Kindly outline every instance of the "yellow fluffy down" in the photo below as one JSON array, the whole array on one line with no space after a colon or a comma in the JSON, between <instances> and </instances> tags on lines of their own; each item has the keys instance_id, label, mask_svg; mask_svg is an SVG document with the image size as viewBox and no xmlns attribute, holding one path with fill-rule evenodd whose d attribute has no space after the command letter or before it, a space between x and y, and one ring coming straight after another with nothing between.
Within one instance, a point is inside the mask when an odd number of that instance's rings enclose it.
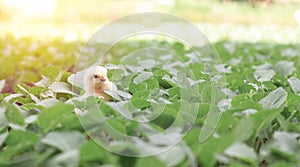
<instances>
[{"instance_id":1,"label":"yellow fluffy down","mask_svg":"<svg viewBox=\"0 0 300 167\"><path fill-rule=\"evenodd\" d=\"M85 96L98 96L102 98L106 101L108 101L112 98L103 91L106 90L116 91L116 87L113 83L108 80L107 75L107 69L101 66L93 66L86 70L84 78L84 84Z\"/></svg>"}]
</instances>

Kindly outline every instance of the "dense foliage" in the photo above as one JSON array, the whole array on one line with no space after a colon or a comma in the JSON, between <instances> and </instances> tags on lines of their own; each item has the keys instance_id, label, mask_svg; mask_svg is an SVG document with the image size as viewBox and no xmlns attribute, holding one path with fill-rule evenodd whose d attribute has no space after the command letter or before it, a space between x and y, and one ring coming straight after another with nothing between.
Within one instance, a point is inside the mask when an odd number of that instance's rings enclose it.
<instances>
[{"instance_id":1,"label":"dense foliage","mask_svg":"<svg viewBox=\"0 0 300 167\"><path fill-rule=\"evenodd\" d=\"M21 70L29 73L24 81L14 87L14 92L0 94L0 143L1 147L0 166L98 166L102 165L111 166L211 166L225 165L230 166L300 166L300 122L300 50L298 45L283 45L259 43L254 44L229 42L227 41L216 43L215 46L221 57L223 63L213 66L217 72L222 73L221 78L206 73L202 61L197 61L190 50L179 43L170 43L163 41L150 41L152 45L162 46L179 56L179 58L167 57L164 62L154 56L141 59L129 59L128 64L118 64L117 55L125 55L139 48L150 44L144 41L134 41L112 48L111 54L115 59L106 59L116 64L107 64L110 80L117 83L118 93L106 92L112 95L114 101L104 102L99 98L80 99L83 92L80 83L73 79L75 75L57 66L46 66L41 58L49 57L47 61L58 65L67 64L71 57L63 57L70 54L63 44L58 42L51 43L48 47L44 43L36 44L32 41L24 41L12 46L17 41L11 41L6 45L2 43L2 51L17 56L3 56L1 61L7 71L1 73L1 77L6 78L16 73L12 70ZM102 112L103 117L112 127L125 134L141 137L148 137L143 126L136 122L125 119L130 117L137 120L146 117L149 112L155 112L154 104L164 104L164 111L162 115L149 123L148 130L163 132L173 123L181 107L193 104L199 105L198 114L193 125L180 144L165 153L142 158L127 157L111 153L97 144L91 137L91 130L82 125L85 116L92 112L91 108L96 106ZM199 136L211 107L214 87L213 82L220 79L224 82L217 88L218 97L224 97L218 105L223 112L221 119L212 135L204 142L198 142ZM128 150L140 152L152 149L156 141L146 141L142 148L131 144L125 140L112 137L115 142L113 146L117 151ZM21 55L27 55L44 54L30 61ZM183 75L175 72L188 70L194 75ZM183 134L182 129L173 133L168 137L172 137ZM190 120L188 109L183 119ZM5 80L1 80L0 89L4 88ZM192 94L183 94L187 90L192 91ZM128 110L119 110L123 106ZM63 56L56 56L59 52ZM93 121L87 125L92 126ZM69 62L71 68L73 62ZM95 116L95 122L99 121ZM80 45L74 44L75 48Z\"/></svg>"}]
</instances>

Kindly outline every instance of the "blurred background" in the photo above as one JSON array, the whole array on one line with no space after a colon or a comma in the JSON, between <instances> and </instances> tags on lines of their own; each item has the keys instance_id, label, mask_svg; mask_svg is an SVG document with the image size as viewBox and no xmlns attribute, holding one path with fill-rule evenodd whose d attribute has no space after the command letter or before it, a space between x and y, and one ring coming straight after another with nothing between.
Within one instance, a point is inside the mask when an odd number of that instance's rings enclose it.
<instances>
[{"instance_id":1,"label":"blurred background","mask_svg":"<svg viewBox=\"0 0 300 167\"><path fill-rule=\"evenodd\" d=\"M140 12L163 12L173 14L183 18L199 27L212 43L216 44L223 41L254 43L260 42L280 44L289 44L298 45L300 42L300 29L297 24L296 18L300 18L299 14L300 4L300 0L131 0L129 1L117 0L29 0L0 0L0 79L6 79L6 88L2 91L7 92L13 92L13 86L17 83L24 82L28 83L37 81L41 78L37 73L41 68L50 64L58 65L62 68L72 70L76 60L76 56L86 41L102 26L120 17Z\"/></svg>"},{"instance_id":2,"label":"blurred background","mask_svg":"<svg viewBox=\"0 0 300 167\"><path fill-rule=\"evenodd\" d=\"M54 0L44 0L40 1L34 0L1 0L1 17L5 20L19 19L19 21L26 18L40 18L47 17L59 22L66 21L108 21L120 17L119 15L123 15L130 14L134 12L157 11L171 12L186 17L192 21L198 22L202 21L217 22L223 21L230 22L236 22L251 23L255 22L276 23L292 23L291 19L286 19L285 16L289 16L297 8L298 0L186 0L133 0L124 2L120 0L111 0L107 1L103 0L92 0L80 1L62 0L58 1ZM227 16L236 16L236 18L229 18L223 15L225 11L231 14ZM270 14L280 14L276 17L270 17ZM249 16L262 16L262 17L255 19ZM208 18L215 15L215 19ZM243 11L243 15L241 15L240 11ZM246 19L241 17L246 15ZM256 9L255 12L250 12Z\"/></svg>"},{"instance_id":3,"label":"blurred background","mask_svg":"<svg viewBox=\"0 0 300 167\"><path fill-rule=\"evenodd\" d=\"M207 35L214 40L218 40L224 38L236 38L231 31L239 30L243 28L250 29L254 26L258 26L262 28L268 27L266 33L270 33L269 29L273 30L277 28L293 28L297 26L295 18L295 13L300 7L300 0L132 0L128 1L116 0L87 0L83 1L77 0L76 1L68 0L0 0L0 27L1 37L10 34L16 37L28 36L41 39L47 37L60 37L69 41L81 39L85 40L89 38L93 32L103 25L120 17L135 13L152 11L157 12L164 12L177 15L195 24L202 24L203 31L209 31ZM273 38L280 41L285 39L277 39L276 34L271 34L273 37L262 36L262 40ZM237 37L242 41L242 36ZM256 34L261 36L264 34Z\"/></svg>"}]
</instances>

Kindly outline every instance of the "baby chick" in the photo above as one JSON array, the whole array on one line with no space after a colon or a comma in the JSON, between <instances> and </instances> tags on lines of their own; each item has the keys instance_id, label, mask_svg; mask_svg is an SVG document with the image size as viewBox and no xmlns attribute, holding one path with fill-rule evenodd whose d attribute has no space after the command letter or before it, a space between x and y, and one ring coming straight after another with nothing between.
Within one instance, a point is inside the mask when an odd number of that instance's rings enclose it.
<instances>
[{"instance_id":1,"label":"baby chick","mask_svg":"<svg viewBox=\"0 0 300 167\"><path fill-rule=\"evenodd\" d=\"M106 101L108 101L112 98L103 91L106 90L116 91L116 87L113 83L108 80L107 75L107 69L101 66L93 66L86 70L84 78L84 83L85 95L88 96L94 95L95 96L101 96Z\"/></svg>"}]
</instances>

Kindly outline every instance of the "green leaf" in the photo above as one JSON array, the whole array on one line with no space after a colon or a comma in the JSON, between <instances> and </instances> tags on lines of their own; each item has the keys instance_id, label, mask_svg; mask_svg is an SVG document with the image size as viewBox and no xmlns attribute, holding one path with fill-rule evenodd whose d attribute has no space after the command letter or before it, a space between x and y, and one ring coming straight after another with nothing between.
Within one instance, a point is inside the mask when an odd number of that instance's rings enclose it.
<instances>
[{"instance_id":1,"label":"green leaf","mask_svg":"<svg viewBox=\"0 0 300 167\"><path fill-rule=\"evenodd\" d=\"M59 81L62 82L68 83L66 82L68 82L68 78L72 75L72 73L67 71L63 71L62 74L62 75Z\"/></svg>"},{"instance_id":2,"label":"green leaf","mask_svg":"<svg viewBox=\"0 0 300 167\"><path fill-rule=\"evenodd\" d=\"M300 105L299 100L300 102L300 96L294 94L290 92L289 94L288 92L288 101L287 99L288 106L290 109L291 111L292 109L293 108L294 108L299 111L300 111Z\"/></svg>"},{"instance_id":3,"label":"green leaf","mask_svg":"<svg viewBox=\"0 0 300 167\"><path fill-rule=\"evenodd\" d=\"M236 96L235 96L232 101L231 103L232 107L232 109L258 109L258 110L262 108L260 104L256 102L247 95L245 94L241 94Z\"/></svg>"},{"instance_id":4,"label":"green leaf","mask_svg":"<svg viewBox=\"0 0 300 167\"><path fill-rule=\"evenodd\" d=\"M163 79L166 75L170 76L169 72L160 68L154 68L156 67L152 68L152 72L154 76L154 78L160 83L158 84L164 88L170 88L171 86L167 81Z\"/></svg>"},{"instance_id":5,"label":"green leaf","mask_svg":"<svg viewBox=\"0 0 300 167\"><path fill-rule=\"evenodd\" d=\"M274 68L275 71L281 75L285 77L287 77L293 73L296 69L294 66L294 62L284 61L281 61L277 62Z\"/></svg>"},{"instance_id":6,"label":"green leaf","mask_svg":"<svg viewBox=\"0 0 300 167\"><path fill-rule=\"evenodd\" d=\"M118 92L109 90L104 90L105 93L110 96L114 99L118 101L122 101L121 97L119 96Z\"/></svg>"},{"instance_id":7,"label":"green leaf","mask_svg":"<svg viewBox=\"0 0 300 167\"><path fill-rule=\"evenodd\" d=\"M148 87L149 90L158 89L159 87L159 82L155 79L149 79L144 82L147 83Z\"/></svg>"},{"instance_id":8,"label":"green leaf","mask_svg":"<svg viewBox=\"0 0 300 167\"><path fill-rule=\"evenodd\" d=\"M157 156L167 165L165 166L175 166L182 162L186 157L185 150L185 148L177 146L175 146L165 152L162 153ZM173 158L176 157L175 159Z\"/></svg>"},{"instance_id":9,"label":"green leaf","mask_svg":"<svg viewBox=\"0 0 300 167\"><path fill-rule=\"evenodd\" d=\"M284 155L285 154L294 155L300 148L300 144L297 138L300 137L300 135L297 133L293 133L287 132L281 131L283 132L276 132L273 134L273 138L276 140L272 142L271 146L274 151L276 150L277 151Z\"/></svg>"},{"instance_id":10,"label":"green leaf","mask_svg":"<svg viewBox=\"0 0 300 167\"><path fill-rule=\"evenodd\" d=\"M279 108L287 99L287 93L284 89L280 87L280 88L277 89L273 91L268 95L262 99L261 99L259 103L262 104L263 108L266 109L272 109Z\"/></svg>"},{"instance_id":11,"label":"green leaf","mask_svg":"<svg viewBox=\"0 0 300 167\"><path fill-rule=\"evenodd\" d=\"M240 88L238 88L241 94L245 94L248 93L256 91L255 90L255 88L251 85L247 84L243 84L238 87Z\"/></svg>"},{"instance_id":12,"label":"green leaf","mask_svg":"<svg viewBox=\"0 0 300 167\"><path fill-rule=\"evenodd\" d=\"M43 100L38 103L35 104L38 105L42 107L42 108L49 107L56 105L57 105L61 102L57 99L55 98L48 98L44 100Z\"/></svg>"},{"instance_id":13,"label":"green leaf","mask_svg":"<svg viewBox=\"0 0 300 167\"><path fill-rule=\"evenodd\" d=\"M106 117L112 116L116 116L118 115L116 111L110 106L107 104L103 102L102 103L96 106L95 107L99 110L100 108L101 113L103 114L100 114ZM99 105L99 109L98 108Z\"/></svg>"},{"instance_id":14,"label":"green leaf","mask_svg":"<svg viewBox=\"0 0 300 167\"><path fill-rule=\"evenodd\" d=\"M38 121L37 119L38 124L43 130L44 132L48 132L48 131L56 128L58 124L62 122L68 115L72 114L74 108L73 105L67 104L60 104L47 108L38 115Z\"/></svg>"},{"instance_id":15,"label":"green leaf","mask_svg":"<svg viewBox=\"0 0 300 167\"><path fill-rule=\"evenodd\" d=\"M6 117L5 114L5 108L6 110L5 106L2 106L1 102L0 105L0 131L1 131L5 128L6 128L9 122Z\"/></svg>"},{"instance_id":16,"label":"green leaf","mask_svg":"<svg viewBox=\"0 0 300 167\"><path fill-rule=\"evenodd\" d=\"M175 121L175 117L170 113L165 113L165 112L160 115L160 116L150 122L154 123L164 129L166 129L171 126L174 121ZM168 109L170 108L166 109L166 110L170 110ZM174 112L176 112L175 110Z\"/></svg>"},{"instance_id":17,"label":"green leaf","mask_svg":"<svg viewBox=\"0 0 300 167\"><path fill-rule=\"evenodd\" d=\"M16 105L12 104L11 104L7 106L5 113L6 118L11 122L15 124L23 126L24 124L25 126L25 121L23 116L20 111L20 110Z\"/></svg>"},{"instance_id":18,"label":"green leaf","mask_svg":"<svg viewBox=\"0 0 300 167\"><path fill-rule=\"evenodd\" d=\"M148 101L144 99L138 98L132 98L130 101L133 106L139 109L141 109L146 108L151 106L151 103Z\"/></svg>"},{"instance_id":19,"label":"green leaf","mask_svg":"<svg viewBox=\"0 0 300 167\"><path fill-rule=\"evenodd\" d=\"M59 67L55 66L47 66L49 67L42 68L40 71L40 73L46 77L48 77L50 79L51 83L55 81L57 78L61 70Z\"/></svg>"},{"instance_id":20,"label":"green leaf","mask_svg":"<svg viewBox=\"0 0 300 167\"><path fill-rule=\"evenodd\" d=\"M138 159L137 162L136 167L154 167L152 166L159 167L164 167L166 166L164 162L153 156L149 157L143 157Z\"/></svg>"},{"instance_id":21,"label":"green leaf","mask_svg":"<svg viewBox=\"0 0 300 167\"><path fill-rule=\"evenodd\" d=\"M257 70L254 72L254 76L257 81L261 82L270 81L273 77L275 74L276 73L272 70Z\"/></svg>"},{"instance_id":22,"label":"green leaf","mask_svg":"<svg viewBox=\"0 0 300 167\"><path fill-rule=\"evenodd\" d=\"M173 49L174 49L177 56L179 56L180 60L185 62L188 61L189 58L185 56L185 47L182 43L178 42L175 42L173 45Z\"/></svg>"},{"instance_id":23,"label":"green leaf","mask_svg":"<svg viewBox=\"0 0 300 167\"><path fill-rule=\"evenodd\" d=\"M173 98L179 99L181 96L181 89L178 87L173 87L169 89L168 90L169 98L171 99L175 99Z\"/></svg>"},{"instance_id":24,"label":"green leaf","mask_svg":"<svg viewBox=\"0 0 300 167\"><path fill-rule=\"evenodd\" d=\"M132 95L124 91L118 90L117 92L119 96L120 96L126 99L130 99L132 96Z\"/></svg>"},{"instance_id":25,"label":"green leaf","mask_svg":"<svg viewBox=\"0 0 300 167\"><path fill-rule=\"evenodd\" d=\"M139 91L135 93L134 93L132 98L134 98L139 99L137 98L141 99L144 99L145 100L149 98L150 97L150 93L152 93L148 90L141 90L143 91Z\"/></svg>"},{"instance_id":26,"label":"green leaf","mask_svg":"<svg viewBox=\"0 0 300 167\"><path fill-rule=\"evenodd\" d=\"M110 119L106 121L109 123L108 124L114 129L117 131L122 134L126 134L127 133L126 131L126 127L122 124L123 123L119 121L114 119Z\"/></svg>"},{"instance_id":27,"label":"green leaf","mask_svg":"<svg viewBox=\"0 0 300 167\"><path fill-rule=\"evenodd\" d=\"M240 113L238 112L234 112L234 110L228 110L222 114L222 117L218 123L218 125L216 129L216 131L219 135L223 135L226 134L231 131L233 127L234 127L239 123L239 119L235 118L231 118L233 117L233 112L234 114L236 113Z\"/></svg>"},{"instance_id":28,"label":"green leaf","mask_svg":"<svg viewBox=\"0 0 300 167\"><path fill-rule=\"evenodd\" d=\"M63 152L72 150L76 150L80 148L82 144L84 144L86 141L84 137L80 132L76 131L69 131L67 132L51 132L44 137L41 141L43 143L49 145L58 149Z\"/></svg>"},{"instance_id":29,"label":"green leaf","mask_svg":"<svg viewBox=\"0 0 300 167\"><path fill-rule=\"evenodd\" d=\"M237 88L243 83L244 77L239 74L233 73L234 74L226 75L226 82L228 82L228 88L232 89L233 90L239 89Z\"/></svg>"},{"instance_id":30,"label":"green leaf","mask_svg":"<svg viewBox=\"0 0 300 167\"><path fill-rule=\"evenodd\" d=\"M152 79L153 74L150 72L142 72L141 74L134 78L133 82L135 83L133 84L139 84L145 81L146 80L150 79L151 77Z\"/></svg>"},{"instance_id":31,"label":"green leaf","mask_svg":"<svg viewBox=\"0 0 300 167\"><path fill-rule=\"evenodd\" d=\"M263 82L263 88L267 90L265 91L272 91L276 89L277 89L276 85L274 85L274 83L270 81L265 81L267 82Z\"/></svg>"},{"instance_id":32,"label":"green leaf","mask_svg":"<svg viewBox=\"0 0 300 167\"><path fill-rule=\"evenodd\" d=\"M62 120L61 124L63 129L72 130L84 130L81 128L83 128L79 120L77 115L73 114L70 114L72 115L68 115L65 119Z\"/></svg>"},{"instance_id":33,"label":"green leaf","mask_svg":"<svg viewBox=\"0 0 300 167\"><path fill-rule=\"evenodd\" d=\"M83 164L88 164L92 162L106 163L110 163L115 161L115 159L113 155L111 154L106 150L102 148L103 147L99 145L93 141L90 141L84 144L80 147L80 163Z\"/></svg>"},{"instance_id":34,"label":"green leaf","mask_svg":"<svg viewBox=\"0 0 300 167\"><path fill-rule=\"evenodd\" d=\"M114 83L118 82L123 79L124 75L125 75L123 70L117 69L111 69L113 70L108 70L108 75L107 73L109 80L112 82L116 82Z\"/></svg>"},{"instance_id":35,"label":"green leaf","mask_svg":"<svg viewBox=\"0 0 300 167\"><path fill-rule=\"evenodd\" d=\"M68 80L68 84L69 83L73 86L79 87L80 88L84 88L83 80L84 80L85 71L80 71L75 74L70 75L67 80Z\"/></svg>"},{"instance_id":36,"label":"green leaf","mask_svg":"<svg viewBox=\"0 0 300 167\"><path fill-rule=\"evenodd\" d=\"M40 102L40 100L33 94L31 93L27 90L28 88L29 90L28 86L23 85L21 86L22 85L17 85L18 88L23 92L25 93L23 94L28 94L32 100L36 103ZM25 88L27 87L27 88L26 90Z\"/></svg>"},{"instance_id":37,"label":"green leaf","mask_svg":"<svg viewBox=\"0 0 300 167\"><path fill-rule=\"evenodd\" d=\"M131 113L129 108L126 106L127 102L125 101L121 101L123 102L113 103L115 102L107 103L107 105L108 105L116 111L118 111L120 114L129 119L132 119L132 113Z\"/></svg>"},{"instance_id":38,"label":"green leaf","mask_svg":"<svg viewBox=\"0 0 300 167\"><path fill-rule=\"evenodd\" d=\"M189 68L192 72L193 76L196 80L203 79L208 79L206 78L207 76L207 75L203 73L203 70L205 65L202 63L198 63L194 62L194 63L189 65ZM198 57L197 55L197 59L199 59Z\"/></svg>"},{"instance_id":39,"label":"green leaf","mask_svg":"<svg viewBox=\"0 0 300 167\"><path fill-rule=\"evenodd\" d=\"M49 90L50 88L53 92L58 93L64 93L73 95L77 95L72 91L72 89L71 85L68 84L64 82L55 82L49 86Z\"/></svg>"},{"instance_id":40,"label":"green leaf","mask_svg":"<svg viewBox=\"0 0 300 167\"><path fill-rule=\"evenodd\" d=\"M45 88L37 86L32 86L34 87L29 88L28 92L32 94L37 97L40 97L40 95L44 90L45 92Z\"/></svg>"},{"instance_id":41,"label":"green leaf","mask_svg":"<svg viewBox=\"0 0 300 167\"><path fill-rule=\"evenodd\" d=\"M210 103L212 105L216 105L220 102L219 101L226 98L226 95L217 87L219 86L211 82L204 82L200 84L200 88L199 88L201 95L201 102L206 103Z\"/></svg>"},{"instance_id":42,"label":"green leaf","mask_svg":"<svg viewBox=\"0 0 300 167\"><path fill-rule=\"evenodd\" d=\"M286 78L278 74L277 74L273 77L272 81L274 84L275 85L278 87L284 87L288 86L289 83L288 83Z\"/></svg>"},{"instance_id":43,"label":"green leaf","mask_svg":"<svg viewBox=\"0 0 300 167\"><path fill-rule=\"evenodd\" d=\"M118 153L124 155L129 155L127 156L125 157L134 157L138 155L139 155L139 151L137 147L135 146L137 145L132 144L132 143L120 141L121 142L114 142L110 147L110 148L113 152Z\"/></svg>"},{"instance_id":44,"label":"green leaf","mask_svg":"<svg viewBox=\"0 0 300 167\"><path fill-rule=\"evenodd\" d=\"M185 75L188 75L182 72L178 72L176 77L174 77L171 79L168 80L174 84L177 84L180 88L184 88L186 89L190 88L191 85L189 81L187 76Z\"/></svg>"},{"instance_id":45,"label":"green leaf","mask_svg":"<svg viewBox=\"0 0 300 167\"><path fill-rule=\"evenodd\" d=\"M72 100L73 103L75 107L80 109L83 110L90 108L96 105L97 103L96 99L94 99L96 98L91 96L87 98L86 101L80 101L73 99L75 100Z\"/></svg>"},{"instance_id":46,"label":"green leaf","mask_svg":"<svg viewBox=\"0 0 300 167\"><path fill-rule=\"evenodd\" d=\"M132 82L134 81L130 82L129 87L130 93L134 93L138 91L147 90L148 88L148 84L144 82L141 83L136 85L137 84L135 84Z\"/></svg>"},{"instance_id":47,"label":"green leaf","mask_svg":"<svg viewBox=\"0 0 300 167\"><path fill-rule=\"evenodd\" d=\"M21 153L25 151L31 147L40 140L39 139L39 138L35 133L27 131L17 130L11 130L5 142L8 147L7 148L0 156L0 159L3 158L5 159L17 154Z\"/></svg>"},{"instance_id":48,"label":"green leaf","mask_svg":"<svg viewBox=\"0 0 300 167\"><path fill-rule=\"evenodd\" d=\"M8 132L3 132L5 133L0 134L0 148L2 145L5 141L8 135Z\"/></svg>"},{"instance_id":49,"label":"green leaf","mask_svg":"<svg viewBox=\"0 0 300 167\"><path fill-rule=\"evenodd\" d=\"M291 88L295 94L296 94L300 93L300 80L299 79L295 77L292 77L288 79L288 81L290 85Z\"/></svg>"},{"instance_id":50,"label":"green leaf","mask_svg":"<svg viewBox=\"0 0 300 167\"><path fill-rule=\"evenodd\" d=\"M257 157L253 148L250 147L245 144L241 143L235 143L225 150L225 154L232 157L241 159L242 160L249 162L253 164L257 163L256 162Z\"/></svg>"},{"instance_id":51,"label":"green leaf","mask_svg":"<svg viewBox=\"0 0 300 167\"><path fill-rule=\"evenodd\" d=\"M45 163L45 166L59 166L70 167L74 167L79 165L79 151L77 150L67 150L62 153L58 154L55 155L55 156Z\"/></svg>"},{"instance_id":52,"label":"green leaf","mask_svg":"<svg viewBox=\"0 0 300 167\"><path fill-rule=\"evenodd\" d=\"M27 152L25 152L21 154L12 156L8 162L7 161L7 165L3 165L3 166L22 167L26 166L27 167L32 166L36 166L36 165L35 161L38 156L38 153L30 150ZM1 165L1 159L0 161L0 167Z\"/></svg>"},{"instance_id":53,"label":"green leaf","mask_svg":"<svg viewBox=\"0 0 300 167\"><path fill-rule=\"evenodd\" d=\"M278 114L283 110L279 108L280 109L263 110L261 111L244 118L244 119L240 120L238 124L230 131L219 137L214 137L212 136L205 141L206 142L200 143L200 144L197 151L197 155L199 159L199 163L200 161L203 166L213 166L214 163L215 165L216 160L213 156L222 152L231 145L235 142L242 142L250 138L254 133L258 134L264 126L268 125L271 121L275 119L277 114Z\"/></svg>"},{"instance_id":54,"label":"green leaf","mask_svg":"<svg viewBox=\"0 0 300 167\"><path fill-rule=\"evenodd\" d=\"M35 86L44 87L42 88L48 87L51 83L50 79L47 77L42 76L44 77L39 81L35 83L34 82Z\"/></svg>"}]
</instances>

